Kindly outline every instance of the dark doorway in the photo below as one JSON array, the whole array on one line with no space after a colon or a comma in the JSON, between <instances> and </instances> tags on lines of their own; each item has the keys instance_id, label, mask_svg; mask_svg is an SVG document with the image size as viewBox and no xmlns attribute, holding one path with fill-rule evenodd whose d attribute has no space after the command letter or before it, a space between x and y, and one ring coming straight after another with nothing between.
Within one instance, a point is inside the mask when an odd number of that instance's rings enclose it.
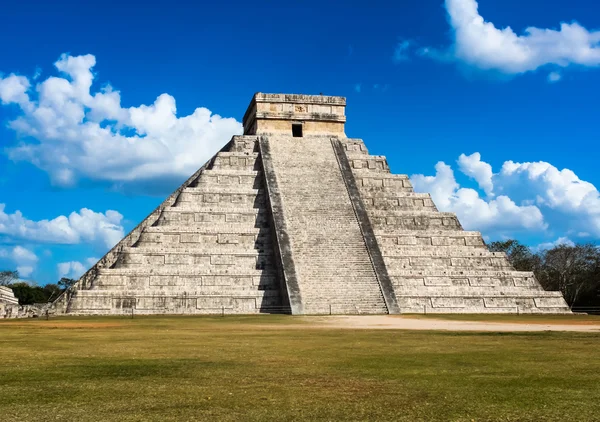
<instances>
[{"instance_id":1,"label":"dark doorway","mask_svg":"<svg viewBox=\"0 0 600 422\"><path fill-rule=\"evenodd\" d=\"M293 137L302 137L303 135L302 128L302 124L292 124L292 133Z\"/></svg>"}]
</instances>

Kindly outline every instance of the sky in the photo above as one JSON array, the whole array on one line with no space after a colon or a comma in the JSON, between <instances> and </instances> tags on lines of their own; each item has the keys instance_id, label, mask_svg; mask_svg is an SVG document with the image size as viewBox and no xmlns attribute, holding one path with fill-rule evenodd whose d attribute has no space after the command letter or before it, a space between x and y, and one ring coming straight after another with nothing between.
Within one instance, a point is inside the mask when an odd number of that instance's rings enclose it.
<instances>
[{"instance_id":1,"label":"sky","mask_svg":"<svg viewBox=\"0 0 600 422\"><path fill-rule=\"evenodd\" d=\"M430 192L440 211L456 212L465 229L481 231L487 241L515 238L535 248L600 240L599 110L600 82L600 3L590 0L559 2L528 0L313 1L201 2L129 2L27 1L4 3L0 63L0 270L18 270L22 279L44 284L66 277L78 278L235 134L240 134L242 117L254 92L339 95L347 98L346 135L364 140L371 154L386 155L393 173L409 175L417 192Z\"/></svg>"}]
</instances>

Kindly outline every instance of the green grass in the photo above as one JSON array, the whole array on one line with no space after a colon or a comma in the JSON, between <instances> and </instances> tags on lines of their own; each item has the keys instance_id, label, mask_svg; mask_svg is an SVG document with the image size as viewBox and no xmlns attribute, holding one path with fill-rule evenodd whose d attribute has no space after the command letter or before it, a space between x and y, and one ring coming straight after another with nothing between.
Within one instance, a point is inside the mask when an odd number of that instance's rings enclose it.
<instances>
[{"instance_id":1,"label":"green grass","mask_svg":"<svg viewBox=\"0 0 600 422\"><path fill-rule=\"evenodd\" d=\"M600 417L600 336L596 334L546 332L513 334L370 330L343 330L304 327L301 319L284 316L251 317L195 317L77 318L0 321L0 421L58 420L62 421L265 420L300 421L384 420L397 421L598 421Z\"/></svg>"}]
</instances>

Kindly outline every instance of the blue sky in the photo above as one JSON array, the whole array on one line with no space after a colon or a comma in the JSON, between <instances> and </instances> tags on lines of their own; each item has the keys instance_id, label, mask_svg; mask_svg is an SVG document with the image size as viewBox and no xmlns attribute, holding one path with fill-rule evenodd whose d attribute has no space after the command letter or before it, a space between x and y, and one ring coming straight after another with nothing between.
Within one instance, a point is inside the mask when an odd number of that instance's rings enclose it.
<instances>
[{"instance_id":1,"label":"blue sky","mask_svg":"<svg viewBox=\"0 0 600 422\"><path fill-rule=\"evenodd\" d=\"M147 3L103 2L101 9L92 3L65 1L58 3L22 1L4 5L0 65L0 205L0 269L19 268L23 277L43 283L56 281L62 275L77 277L240 129L240 121L254 91L319 94L347 96L347 135L364 139L372 154L386 155L394 173L410 174L416 189L431 192L440 209L456 212L466 228L480 230L488 240L515 237L535 247L561 242L598 241L600 233L598 100L600 96L600 5L592 1L549 2L540 0L424 0L417 2L223 2L207 5L191 2Z\"/></svg>"}]
</instances>

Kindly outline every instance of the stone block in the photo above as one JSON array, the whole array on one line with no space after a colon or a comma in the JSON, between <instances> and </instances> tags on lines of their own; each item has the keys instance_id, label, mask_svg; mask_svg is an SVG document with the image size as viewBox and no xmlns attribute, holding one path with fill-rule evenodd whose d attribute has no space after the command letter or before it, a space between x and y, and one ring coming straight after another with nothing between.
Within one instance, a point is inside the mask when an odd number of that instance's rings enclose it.
<instances>
[{"instance_id":1,"label":"stone block","mask_svg":"<svg viewBox=\"0 0 600 422\"><path fill-rule=\"evenodd\" d=\"M555 297L546 297L534 298L535 305L539 308L565 308L566 304L562 296Z\"/></svg>"}]
</instances>

